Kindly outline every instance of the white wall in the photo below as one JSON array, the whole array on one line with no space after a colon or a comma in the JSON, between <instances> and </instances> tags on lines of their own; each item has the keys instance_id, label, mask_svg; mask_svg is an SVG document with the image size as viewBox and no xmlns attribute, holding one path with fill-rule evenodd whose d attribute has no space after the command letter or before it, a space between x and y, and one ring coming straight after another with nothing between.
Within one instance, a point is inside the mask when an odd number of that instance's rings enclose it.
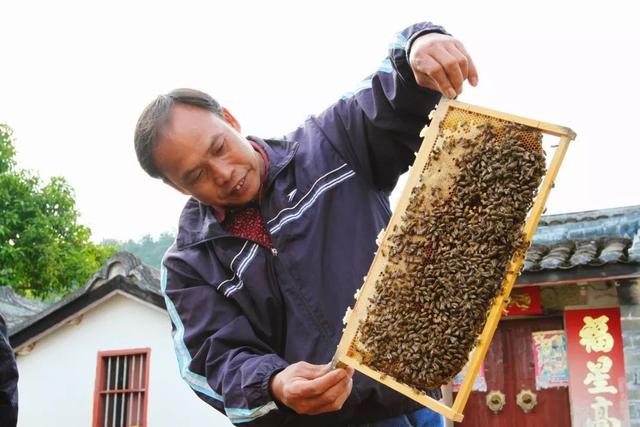
<instances>
[{"instance_id":1,"label":"white wall","mask_svg":"<svg viewBox=\"0 0 640 427\"><path fill-rule=\"evenodd\" d=\"M201 426L226 427L231 425L226 418L200 400L180 377L171 340L170 325L167 313L151 306L121 295L116 295L84 314L81 323L74 325L67 324L39 341L28 355L18 356L17 361L20 376L19 385L19 427L27 427L57 425L74 426L91 426L92 420L97 355L99 351L151 347L150 362L148 407L148 427Z\"/></svg>"}]
</instances>

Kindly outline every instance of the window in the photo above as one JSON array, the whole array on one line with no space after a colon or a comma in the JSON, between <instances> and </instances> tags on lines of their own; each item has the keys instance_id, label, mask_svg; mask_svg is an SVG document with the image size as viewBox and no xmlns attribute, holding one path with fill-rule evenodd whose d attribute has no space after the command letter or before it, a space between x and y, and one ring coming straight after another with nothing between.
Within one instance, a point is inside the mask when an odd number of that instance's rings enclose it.
<instances>
[{"instance_id":1,"label":"window","mask_svg":"<svg viewBox=\"0 0 640 427\"><path fill-rule=\"evenodd\" d=\"M96 375L96 382L94 398L93 427L146 427L149 363L150 348L98 352Z\"/></svg>"}]
</instances>

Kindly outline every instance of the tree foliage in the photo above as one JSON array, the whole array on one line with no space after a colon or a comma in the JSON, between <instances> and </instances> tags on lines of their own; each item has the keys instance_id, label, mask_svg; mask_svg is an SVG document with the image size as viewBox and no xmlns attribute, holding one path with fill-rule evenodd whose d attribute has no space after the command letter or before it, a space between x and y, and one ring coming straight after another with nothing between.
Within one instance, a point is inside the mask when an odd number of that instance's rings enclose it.
<instances>
[{"instance_id":1,"label":"tree foliage","mask_svg":"<svg viewBox=\"0 0 640 427\"><path fill-rule=\"evenodd\" d=\"M90 239L90 229L78 223L78 212L75 205L75 196L72 188L63 177L54 177L44 184L37 174L17 168L15 160L15 149L11 128L0 123L0 285L9 285L20 294L31 297L47 298L64 295L81 285L115 252L115 248L93 243Z\"/></svg>"},{"instance_id":2,"label":"tree foliage","mask_svg":"<svg viewBox=\"0 0 640 427\"><path fill-rule=\"evenodd\" d=\"M124 242L113 240L105 240L101 243L108 246L114 246L121 250L130 252L137 256L144 263L159 270L162 258L167 249L172 245L175 239L175 235L168 232L164 232L156 239L147 234L137 241L130 239Z\"/></svg>"}]
</instances>

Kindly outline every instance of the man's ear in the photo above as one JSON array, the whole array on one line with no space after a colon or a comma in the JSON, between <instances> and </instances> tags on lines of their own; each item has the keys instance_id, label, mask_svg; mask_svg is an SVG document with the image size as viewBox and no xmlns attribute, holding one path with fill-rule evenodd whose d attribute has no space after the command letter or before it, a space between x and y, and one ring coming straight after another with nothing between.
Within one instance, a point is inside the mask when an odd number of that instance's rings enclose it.
<instances>
[{"instance_id":1,"label":"man's ear","mask_svg":"<svg viewBox=\"0 0 640 427\"><path fill-rule=\"evenodd\" d=\"M241 133L241 127L239 123L235 117L225 108L224 107L222 108L223 112L223 117L225 121L226 122L237 131Z\"/></svg>"},{"instance_id":2,"label":"man's ear","mask_svg":"<svg viewBox=\"0 0 640 427\"><path fill-rule=\"evenodd\" d=\"M162 181L166 184L183 194L189 196L191 195L188 191L181 187L177 185L168 179L164 178L162 178Z\"/></svg>"}]
</instances>

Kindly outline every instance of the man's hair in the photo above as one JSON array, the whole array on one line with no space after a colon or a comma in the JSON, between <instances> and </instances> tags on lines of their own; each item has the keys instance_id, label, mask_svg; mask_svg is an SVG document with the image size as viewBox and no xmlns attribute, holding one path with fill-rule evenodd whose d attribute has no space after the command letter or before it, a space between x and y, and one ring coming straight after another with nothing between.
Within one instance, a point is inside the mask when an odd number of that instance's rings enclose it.
<instances>
[{"instance_id":1,"label":"man's hair","mask_svg":"<svg viewBox=\"0 0 640 427\"><path fill-rule=\"evenodd\" d=\"M165 178L155 164L153 157L153 151L157 145L159 137L169 118L172 108L177 104L185 104L209 111L222 118L224 117L222 108L218 102L206 93L194 89L180 88L172 91L165 95L160 95L145 108L139 118L135 129L134 140L136 154L141 167L153 178Z\"/></svg>"}]
</instances>

